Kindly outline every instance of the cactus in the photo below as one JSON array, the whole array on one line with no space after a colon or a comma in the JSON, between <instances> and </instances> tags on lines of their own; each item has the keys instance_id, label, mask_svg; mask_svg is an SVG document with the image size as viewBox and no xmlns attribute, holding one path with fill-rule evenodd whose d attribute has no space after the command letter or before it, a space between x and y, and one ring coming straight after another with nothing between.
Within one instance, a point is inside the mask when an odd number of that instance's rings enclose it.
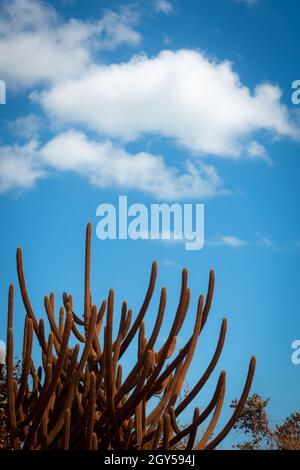
<instances>
[{"instance_id":1,"label":"cactus","mask_svg":"<svg viewBox=\"0 0 300 470\"><path fill-rule=\"evenodd\" d=\"M216 349L205 372L181 401L180 394L200 336L210 312L215 281L214 272L210 272L207 296L200 295L192 334L180 351L176 353L176 339L183 325L190 301L187 270L183 269L179 303L166 341L160 349L155 348L163 320L166 306L166 289L162 287L155 324L147 340L144 319L154 291L157 274L157 263L153 261L149 283L143 303L134 321L125 301L122 305L117 336L113 339L114 307L114 290L110 289L107 301L103 300L99 308L93 303L90 284L91 242L91 225L88 223L86 232L83 318L74 312L72 295L64 294L57 322L54 293L44 299L45 311L50 327L50 333L46 339L44 319L37 320L30 302L25 281L21 248L17 249L17 269L20 288L26 313L24 330L21 379L17 382L13 375L14 340L13 333L13 316L14 286L10 285L8 301L7 342L7 413L12 448L25 450L78 449L151 450L185 448L190 450L214 449L233 427L243 408L251 386L255 367L255 357L251 358L243 392L231 417L222 430L212 439L221 411L225 393L226 373L222 370L209 403L201 412L196 406L190 425L180 426L180 415L198 394L206 383L217 364L225 341L227 322L223 319ZM121 360L137 335L137 359L129 374L123 378ZM41 351L41 365L36 369L32 355L33 338L36 337ZM157 394L161 398L148 414L147 405ZM198 428L207 419L209 424L199 433ZM75 346L70 347L71 335L79 342ZM102 345L99 337L105 319Z\"/></svg>"}]
</instances>

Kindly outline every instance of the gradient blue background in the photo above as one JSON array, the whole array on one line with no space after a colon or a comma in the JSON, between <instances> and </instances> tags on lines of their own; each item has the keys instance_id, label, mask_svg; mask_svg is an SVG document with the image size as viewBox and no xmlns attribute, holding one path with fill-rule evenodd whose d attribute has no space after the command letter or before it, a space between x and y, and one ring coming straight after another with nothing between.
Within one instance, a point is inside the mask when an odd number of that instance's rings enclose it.
<instances>
[{"instance_id":1,"label":"gradient blue background","mask_svg":"<svg viewBox=\"0 0 300 470\"><path fill-rule=\"evenodd\" d=\"M299 144L284 141L270 142L261 137L273 162L271 167L262 162L234 162L214 159L214 163L233 193L207 201L193 201L205 203L205 239L219 234L232 234L244 240L254 240L255 233L260 233L272 240L274 245L268 247L258 246L253 243L239 249L223 246L206 246L200 252L187 252L182 245L145 241L100 241L95 237L96 207L103 202L117 203L120 191L96 189L79 176L65 174L38 181L34 189L20 194L10 192L0 196L1 233L0 256L0 338L5 339L5 330L8 286L11 281L16 285L15 252L18 245L23 247L28 291L37 316L43 316L43 296L54 290L59 305L62 291L73 292L77 312L82 310L83 294L84 238L86 221L93 221L93 252L92 275L93 297L99 303L107 294L110 286L116 289L116 318L124 297L136 313L145 293L152 260L158 259L159 274L156 294L151 304L146 325L149 332L157 309L159 288L164 285L169 290L164 332L168 330L179 294L181 267L188 267L192 301L187 323L179 338L183 342L188 338L192 327L198 294L206 291L209 270L212 266L216 272L216 287L212 312L200 342L188 379L191 386L205 368L214 349L222 318L227 316L229 329L225 347L217 372L223 368L227 369L227 391L222 423L230 415L229 402L241 393L250 355L257 356L257 369L252 390L266 397L271 397L270 406L271 420L278 423L292 411L300 409L300 368L291 364L291 341L300 338L299 255L300 226L299 222L300 182ZM171 16L143 14L140 27L144 38L140 49L151 55L163 49L199 48L221 60L231 60L243 83L251 88L261 81L267 80L278 84L283 91L283 100L291 109L291 82L299 78L300 11L298 1L262 0L251 6L230 0L198 2L188 0L173 2L176 14ZM50 1L64 17L90 18L98 16L102 8L117 8L121 2L91 0L70 2ZM6 106L0 106L0 123L30 112L39 110L28 99L28 94L12 93L8 87ZM15 319L16 355L20 355L24 310L16 287ZM161 151L169 160L178 159L183 152L157 138L151 149ZM215 373L197 400L200 410L204 408L217 380ZM128 60L132 52L122 47L107 54L108 61ZM129 191L128 203L141 202L148 204L156 200L139 192ZM1 142L13 143L14 136L2 131ZM235 432L222 444L222 448L230 447L237 436ZM171 44L164 46L164 34L171 38ZM135 351L130 352L130 360L135 360ZM140 2L140 8L148 9L146 3Z\"/></svg>"}]
</instances>

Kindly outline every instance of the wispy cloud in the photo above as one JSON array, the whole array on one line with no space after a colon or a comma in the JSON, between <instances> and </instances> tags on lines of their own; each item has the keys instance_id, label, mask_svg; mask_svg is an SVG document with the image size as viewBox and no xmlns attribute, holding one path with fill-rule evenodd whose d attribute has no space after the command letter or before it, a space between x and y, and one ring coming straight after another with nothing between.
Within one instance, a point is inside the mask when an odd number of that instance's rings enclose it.
<instances>
[{"instance_id":1,"label":"wispy cloud","mask_svg":"<svg viewBox=\"0 0 300 470\"><path fill-rule=\"evenodd\" d=\"M164 33L163 34L163 41L166 46L170 45L172 42L172 36L171 38L168 34Z\"/></svg>"},{"instance_id":2,"label":"wispy cloud","mask_svg":"<svg viewBox=\"0 0 300 470\"><path fill-rule=\"evenodd\" d=\"M178 267L181 265L175 261L170 259L167 259L163 261L162 264L165 268L173 268Z\"/></svg>"},{"instance_id":3,"label":"wispy cloud","mask_svg":"<svg viewBox=\"0 0 300 470\"><path fill-rule=\"evenodd\" d=\"M185 343L186 339L180 335L179 335L177 336L176 337L176 346L177 348ZM165 343L167 341L168 337L169 336L165 336L161 335L163 336L158 336L157 341L159 343Z\"/></svg>"},{"instance_id":4,"label":"wispy cloud","mask_svg":"<svg viewBox=\"0 0 300 470\"><path fill-rule=\"evenodd\" d=\"M42 130L44 125L42 116L32 113L19 117L12 121L8 121L6 124L8 131L12 133L14 136L28 139L37 138Z\"/></svg>"},{"instance_id":5,"label":"wispy cloud","mask_svg":"<svg viewBox=\"0 0 300 470\"><path fill-rule=\"evenodd\" d=\"M220 246L227 246L236 249L246 246L248 246L248 242L239 238L235 236L229 235L218 235L214 237L209 239L205 242L205 245Z\"/></svg>"},{"instance_id":6,"label":"wispy cloud","mask_svg":"<svg viewBox=\"0 0 300 470\"><path fill-rule=\"evenodd\" d=\"M248 142L247 153L250 159L253 159L264 160L267 164L272 165L272 162L266 151L265 147L261 144L256 141L252 140Z\"/></svg>"},{"instance_id":7,"label":"wispy cloud","mask_svg":"<svg viewBox=\"0 0 300 470\"><path fill-rule=\"evenodd\" d=\"M255 236L255 241L254 243L258 246L266 248L277 251L279 248L279 244L270 239L268 236L265 236L259 233L256 233Z\"/></svg>"},{"instance_id":8,"label":"wispy cloud","mask_svg":"<svg viewBox=\"0 0 300 470\"><path fill-rule=\"evenodd\" d=\"M238 3L244 3L250 6L252 6L258 3L258 0L234 0Z\"/></svg>"},{"instance_id":9,"label":"wispy cloud","mask_svg":"<svg viewBox=\"0 0 300 470\"><path fill-rule=\"evenodd\" d=\"M269 236L263 235L260 233L255 233L253 237L247 240L231 235L219 235L212 237L208 238L205 242L205 246L223 246L230 247L236 249L247 247L257 247L266 249L275 252L279 253L294 250L298 250L300 247L300 240L284 241L276 241L272 240Z\"/></svg>"},{"instance_id":10,"label":"wispy cloud","mask_svg":"<svg viewBox=\"0 0 300 470\"><path fill-rule=\"evenodd\" d=\"M174 13L174 9L170 1L166 0L154 0L154 4L155 10L157 13L163 13L167 15L171 15Z\"/></svg>"},{"instance_id":11,"label":"wispy cloud","mask_svg":"<svg viewBox=\"0 0 300 470\"><path fill-rule=\"evenodd\" d=\"M265 248L278 253L288 252L296 250L300 249L300 245L299 240L292 240L280 241L271 239L269 236L263 235L260 233L256 233L255 235L254 244L259 247Z\"/></svg>"}]
</instances>

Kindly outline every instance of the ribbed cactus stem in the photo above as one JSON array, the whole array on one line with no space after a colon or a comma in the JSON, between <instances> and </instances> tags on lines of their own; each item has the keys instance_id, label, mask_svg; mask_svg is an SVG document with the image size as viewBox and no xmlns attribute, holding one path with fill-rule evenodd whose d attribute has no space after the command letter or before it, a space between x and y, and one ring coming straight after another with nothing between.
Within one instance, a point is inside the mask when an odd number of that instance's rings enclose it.
<instances>
[{"instance_id":1,"label":"ribbed cactus stem","mask_svg":"<svg viewBox=\"0 0 300 470\"><path fill-rule=\"evenodd\" d=\"M188 284L188 271L183 269L177 307L163 344L159 343L167 305L167 291L165 287L161 289L159 302L151 331L147 333L146 315L153 297L157 275L157 262L153 262L146 294L135 317L124 299L119 313L115 300L115 291L111 288L107 299L102 300L98 306L92 303L91 286L91 245L92 227L89 223L86 230L83 314L75 313L72 294L63 293L61 306L56 306L54 293L44 297L45 317L38 320L33 310L26 287L21 248L17 249L17 270L21 294L25 310L21 377L18 383L14 378L13 310L14 290L12 284L9 289L7 331L7 352L6 356L8 401L7 412L12 445L14 449L89 449L143 450L168 449L214 449L233 427L242 411L251 387L255 366L255 358L251 359L245 385L240 400L231 417L220 432L212 438L221 413L225 394L225 371L221 372L210 401L202 411L195 407L192 416L191 424L184 426L179 422L179 416L197 397L217 366L224 344L228 322L223 319L215 351L204 372L184 397L180 398L186 378L196 352L198 340L205 325L211 308L215 281L214 271L210 271L206 298L200 294L192 332L181 349L177 351L177 339L183 327L190 304L191 293ZM36 370L33 358L34 340L38 343L41 354L39 366ZM129 349L137 348L134 361L128 368ZM207 419L208 423L203 430L202 425ZM118 324L114 327L117 316Z\"/></svg>"}]
</instances>

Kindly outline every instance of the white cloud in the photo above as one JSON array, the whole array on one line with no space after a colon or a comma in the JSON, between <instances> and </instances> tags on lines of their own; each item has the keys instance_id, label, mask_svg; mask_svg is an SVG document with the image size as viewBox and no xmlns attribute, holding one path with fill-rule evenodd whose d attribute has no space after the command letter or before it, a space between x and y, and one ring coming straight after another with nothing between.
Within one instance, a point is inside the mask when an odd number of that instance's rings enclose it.
<instances>
[{"instance_id":1,"label":"white cloud","mask_svg":"<svg viewBox=\"0 0 300 470\"><path fill-rule=\"evenodd\" d=\"M206 242L207 245L220 246L227 246L236 249L246 246L250 243L237 237L229 235L219 235L215 237L210 239Z\"/></svg>"},{"instance_id":2,"label":"white cloud","mask_svg":"<svg viewBox=\"0 0 300 470\"><path fill-rule=\"evenodd\" d=\"M121 44L138 45L142 36L134 29L139 17L131 7L122 7L118 13L106 9L100 19L93 21L61 18L52 6L36 0L5 0L0 7L0 75L13 87L35 87L30 97L41 104L48 117L52 118L51 127L60 133L46 144L39 144L37 140L43 124L37 115L21 116L9 125L12 132L30 141L25 145L0 147L0 193L15 188L29 188L49 170L72 171L84 176L93 184L102 188L110 186L145 191L157 198L184 199L211 197L222 192L223 184L214 166L205 164L194 156L216 156L237 159L257 159L270 161L265 148L256 138L255 132L267 131L267 136L299 138L299 128L293 123L290 112L281 102L281 90L276 86L265 83L257 85L253 91L243 85L229 61L218 62L205 56L202 52L193 50L163 51L155 57L136 56L126 63L97 64L97 54L103 49L112 49ZM125 143L132 142L145 135L168 138L175 144L187 149L189 156L180 166L167 161L161 156L146 152L132 154L125 150ZM155 2L157 10L169 14L173 12L172 4L165 0ZM61 129L77 127L98 134L92 141L86 134L74 130L62 133Z\"/></svg>"},{"instance_id":3,"label":"white cloud","mask_svg":"<svg viewBox=\"0 0 300 470\"><path fill-rule=\"evenodd\" d=\"M32 187L38 179L44 176L45 172L39 165L37 161L38 150L36 141L32 140L28 144L21 146L16 145L12 146L0 147L0 193L13 189L28 189Z\"/></svg>"},{"instance_id":4,"label":"white cloud","mask_svg":"<svg viewBox=\"0 0 300 470\"><path fill-rule=\"evenodd\" d=\"M61 171L73 171L85 176L95 185L103 188L110 186L126 189L134 189L148 192L157 198L172 199L211 197L222 188L222 183L214 168L207 165L197 165L188 160L184 173L180 173L176 167L167 166L162 157L143 152L132 155L108 140L101 142L90 140L81 132L69 131L55 137L39 151L43 162Z\"/></svg>"},{"instance_id":5,"label":"white cloud","mask_svg":"<svg viewBox=\"0 0 300 470\"><path fill-rule=\"evenodd\" d=\"M73 19L66 21L59 17L54 8L45 3L34 0L7 0L0 6L0 72L1 78L6 80L10 87L26 87L36 85L42 82L56 82L71 77L81 76L94 62L94 53L102 48L114 48L123 43L136 46L140 42L141 36L133 27L136 21L136 14L127 7L121 9L119 13L105 11L102 17L96 21L84 21Z\"/></svg>"},{"instance_id":6,"label":"white cloud","mask_svg":"<svg viewBox=\"0 0 300 470\"><path fill-rule=\"evenodd\" d=\"M299 130L291 121L288 109L281 102L281 90L276 86L265 83L257 85L253 92L243 85L229 62L217 62L209 59L200 52L189 50L180 50L176 52L164 51L154 58L143 56L134 57L128 63L114 64L95 67L83 77L58 84L51 89L34 97L56 121L73 125L80 124L100 134L120 139L124 141L132 141L145 134L153 134L173 139L176 143L197 154L207 154L238 159L252 157L266 159L263 147L259 142L253 141L253 134L257 131L267 131L273 135L294 138L299 138Z\"/></svg>"},{"instance_id":7,"label":"white cloud","mask_svg":"<svg viewBox=\"0 0 300 470\"><path fill-rule=\"evenodd\" d=\"M155 11L158 13L163 13L167 15L170 15L174 13L174 10L172 4L167 0L156 0L154 1Z\"/></svg>"},{"instance_id":8,"label":"white cloud","mask_svg":"<svg viewBox=\"0 0 300 470\"><path fill-rule=\"evenodd\" d=\"M211 166L187 161L182 173L174 166L168 166L162 157L144 152L131 154L107 140L99 142L93 140L89 140L85 134L73 130L59 134L43 146L38 146L37 142L32 141L22 147L16 146L11 146L0 148L0 193L15 188L30 188L36 180L42 177L52 169L60 171L71 171L87 178L92 184L101 188L109 187L140 190L148 193L159 199L175 200L210 197L222 191L222 182L215 169Z\"/></svg>"}]
</instances>

